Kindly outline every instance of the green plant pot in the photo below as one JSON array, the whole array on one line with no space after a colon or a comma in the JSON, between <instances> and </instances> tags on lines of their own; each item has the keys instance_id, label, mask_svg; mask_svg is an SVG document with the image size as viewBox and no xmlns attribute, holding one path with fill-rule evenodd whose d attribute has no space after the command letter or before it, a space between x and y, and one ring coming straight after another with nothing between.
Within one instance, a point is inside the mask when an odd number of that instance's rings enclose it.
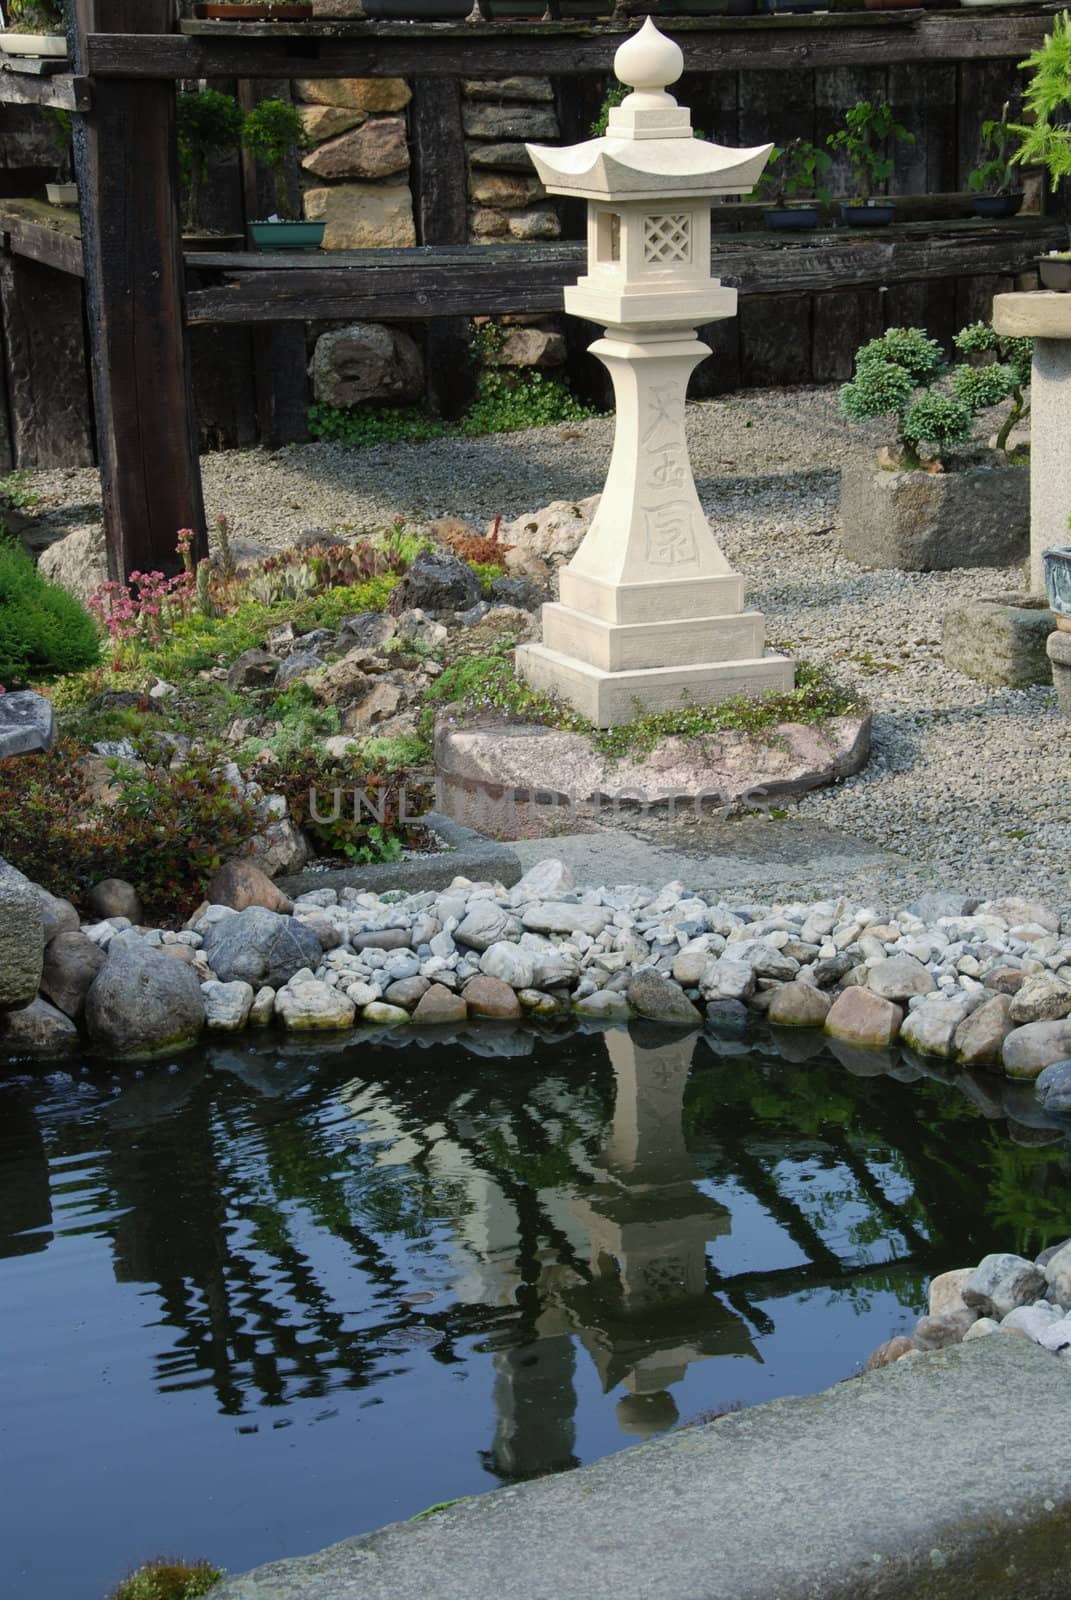
<instances>
[{"instance_id":1,"label":"green plant pot","mask_svg":"<svg viewBox=\"0 0 1071 1600\"><path fill-rule=\"evenodd\" d=\"M253 248L264 251L318 251L321 247L326 224L321 221L296 221L252 222L247 225Z\"/></svg>"}]
</instances>

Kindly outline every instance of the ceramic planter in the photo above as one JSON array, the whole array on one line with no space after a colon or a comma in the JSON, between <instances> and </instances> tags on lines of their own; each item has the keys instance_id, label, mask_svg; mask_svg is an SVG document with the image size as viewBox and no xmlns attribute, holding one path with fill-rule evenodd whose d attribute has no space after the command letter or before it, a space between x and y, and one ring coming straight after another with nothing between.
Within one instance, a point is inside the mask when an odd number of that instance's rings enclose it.
<instances>
[{"instance_id":1,"label":"ceramic planter","mask_svg":"<svg viewBox=\"0 0 1071 1600\"><path fill-rule=\"evenodd\" d=\"M282 3L277 5L261 4L241 4L234 0L207 0L195 8L197 17L208 20L296 22L310 20L313 15L313 5L305 3Z\"/></svg>"},{"instance_id":2,"label":"ceramic planter","mask_svg":"<svg viewBox=\"0 0 1071 1600\"><path fill-rule=\"evenodd\" d=\"M1021 208L1024 196L1022 192L1004 195L976 195L973 202L975 214L981 217L998 218L1015 216Z\"/></svg>"},{"instance_id":3,"label":"ceramic planter","mask_svg":"<svg viewBox=\"0 0 1071 1600\"><path fill-rule=\"evenodd\" d=\"M896 215L895 206L890 203L869 202L861 204L842 203L840 207L841 219L847 226L864 227L872 227L889 225L895 221Z\"/></svg>"},{"instance_id":4,"label":"ceramic planter","mask_svg":"<svg viewBox=\"0 0 1071 1600\"><path fill-rule=\"evenodd\" d=\"M765 224L772 229L794 230L813 229L819 225L819 211L812 205L803 205L796 207L773 208L764 211L763 215Z\"/></svg>"},{"instance_id":5,"label":"ceramic planter","mask_svg":"<svg viewBox=\"0 0 1071 1600\"><path fill-rule=\"evenodd\" d=\"M758 9L763 12L777 14L812 13L825 8L825 0L761 0Z\"/></svg>"},{"instance_id":6,"label":"ceramic planter","mask_svg":"<svg viewBox=\"0 0 1071 1600\"><path fill-rule=\"evenodd\" d=\"M1050 609L1062 617L1071 617L1071 546L1045 549L1042 554L1046 589Z\"/></svg>"},{"instance_id":7,"label":"ceramic planter","mask_svg":"<svg viewBox=\"0 0 1071 1600\"><path fill-rule=\"evenodd\" d=\"M1044 255L1036 258L1042 287L1049 290L1063 292L1071 291L1071 256L1056 256Z\"/></svg>"},{"instance_id":8,"label":"ceramic planter","mask_svg":"<svg viewBox=\"0 0 1071 1600\"><path fill-rule=\"evenodd\" d=\"M487 20L519 20L523 21L542 20L547 8L546 0L481 0L481 11Z\"/></svg>"},{"instance_id":9,"label":"ceramic planter","mask_svg":"<svg viewBox=\"0 0 1071 1600\"><path fill-rule=\"evenodd\" d=\"M395 20L463 20L472 9L472 0L364 0L364 12L369 19Z\"/></svg>"},{"instance_id":10,"label":"ceramic planter","mask_svg":"<svg viewBox=\"0 0 1071 1600\"><path fill-rule=\"evenodd\" d=\"M36 57L64 58L67 54L67 41L65 35L52 35L16 33L6 30L0 33L0 46L6 54Z\"/></svg>"},{"instance_id":11,"label":"ceramic planter","mask_svg":"<svg viewBox=\"0 0 1071 1600\"><path fill-rule=\"evenodd\" d=\"M612 0L549 0L548 13L553 20L569 20L590 19L609 16L612 6Z\"/></svg>"},{"instance_id":12,"label":"ceramic planter","mask_svg":"<svg viewBox=\"0 0 1071 1600\"><path fill-rule=\"evenodd\" d=\"M46 198L50 204L65 206L75 206L78 202L78 191L76 182L46 183Z\"/></svg>"},{"instance_id":13,"label":"ceramic planter","mask_svg":"<svg viewBox=\"0 0 1071 1600\"><path fill-rule=\"evenodd\" d=\"M868 10L915 9L921 9L921 0L864 0L864 8Z\"/></svg>"},{"instance_id":14,"label":"ceramic planter","mask_svg":"<svg viewBox=\"0 0 1071 1600\"><path fill-rule=\"evenodd\" d=\"M652 0L649 4L636 0L627 7L629 15L675 16L732 16L753 15L759 7L756 0Z\"/></svg>"},{"instance_id":15,"label":"ceramic planter","mask_svg":"<svg viewBox=\"0 0 1071 1600\"><path fill-rule=\"evenodd\" d=\"M318 251L321 247L326 224L322 222L305 220L297 221L282 220L276 221L250 222L248 226L251 240L255 248L262 251Z\"/></svg>"}]
</instances>

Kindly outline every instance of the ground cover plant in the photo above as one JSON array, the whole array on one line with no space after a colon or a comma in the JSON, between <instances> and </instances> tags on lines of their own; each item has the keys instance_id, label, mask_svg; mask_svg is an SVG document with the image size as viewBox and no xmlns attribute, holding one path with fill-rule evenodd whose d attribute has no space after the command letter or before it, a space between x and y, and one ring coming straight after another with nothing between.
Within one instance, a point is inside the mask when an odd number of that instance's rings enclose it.
<instances>
[{"instance_id":1,"label":"ground cover plant","mask_svg":"<svg viewBox=\"0 0 1071 1600\"><path fill-rule=\"evenodd\" d=\"M517 674L511 660L502 654L466 658L447 668L428 690L420 730L426 740L432 737L436 713L442 711L458 721L489 713L591 736L596 750L611 758L641 758L670 736L698 741L728 730L763 735L784 722L813 723L862 710L861 698L837 683L823 668L801 659L796 662L796 687L787 693L754 699L742 696L707 706L683 701L679 708L665 712L641 714L616 727L599 729L557 697L533 688Z\"/></svg>"},{"instance_id":2,"label":"ground cover plant","mask_svg":"<svg viewBox=\"0 0 1071 1600\"><path fill-rule=\"evenodd\" d=\"M157 1558L133 1571L116 1586L107 1600L198 1600L212 1589L224 1575L222 1570L204 1561L189 1563L169 1558Z\"/></svg>"}]
</instances>

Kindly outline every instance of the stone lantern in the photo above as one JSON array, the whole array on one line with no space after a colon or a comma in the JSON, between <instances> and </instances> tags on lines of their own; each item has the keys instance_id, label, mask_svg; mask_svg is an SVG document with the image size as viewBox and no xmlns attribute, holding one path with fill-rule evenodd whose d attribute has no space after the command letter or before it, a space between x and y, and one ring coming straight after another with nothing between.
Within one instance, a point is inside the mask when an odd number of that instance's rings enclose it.
<instances>
[{"instance_id":1,"label":"stone lantern","mask_svg":"<svg viewBox=\"0 0 1071 1600\"><path fill-rule=\"evenodd\" d=\"M642 711L790 690L795 678L791 660L764 652L764 618L743 608L743 583L718 547L696 493L685 437L685 397L689 375L711 349L695 337L698 325L735 315L737 294L710 276L710 197L749 192L757 181L773 146L733 151L694 138L688 113L665 89L683 72L683 52L647 19L642 29L616 51L615 73L633 91L610 113L607 135L566 149L527 146L547 191L588 200L588 272L564 292L567 311L605 326L606 334L589 348L611 372L616 398L616 432L609 472L598 513L573 560L560 574L560 602L543 607L543 643L521 646L517 666L529 683L555 692L600 727L623 722Z\"/></svg>"}]
</instances>

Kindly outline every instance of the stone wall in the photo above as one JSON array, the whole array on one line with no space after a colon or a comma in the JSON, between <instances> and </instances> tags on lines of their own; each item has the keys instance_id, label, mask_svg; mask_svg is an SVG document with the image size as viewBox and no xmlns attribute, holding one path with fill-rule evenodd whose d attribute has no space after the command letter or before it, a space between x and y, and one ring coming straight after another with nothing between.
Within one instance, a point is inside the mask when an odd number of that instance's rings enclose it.
<instances>
[{"instance_id":1,"label":"stone wall","mask_svg":"<svg viewBox=\"0 0 1071 1600\"><path fill-rule=\"evenodd\" d=\"M306 218L327 222L323 246L328 249L401 248L416 245L412 193L409 180L410 159L404 111L410 100L409 86L397 79L295 80L293 89L312 147L302 158L303 205Z\"/></svg>"}]
</instances>

